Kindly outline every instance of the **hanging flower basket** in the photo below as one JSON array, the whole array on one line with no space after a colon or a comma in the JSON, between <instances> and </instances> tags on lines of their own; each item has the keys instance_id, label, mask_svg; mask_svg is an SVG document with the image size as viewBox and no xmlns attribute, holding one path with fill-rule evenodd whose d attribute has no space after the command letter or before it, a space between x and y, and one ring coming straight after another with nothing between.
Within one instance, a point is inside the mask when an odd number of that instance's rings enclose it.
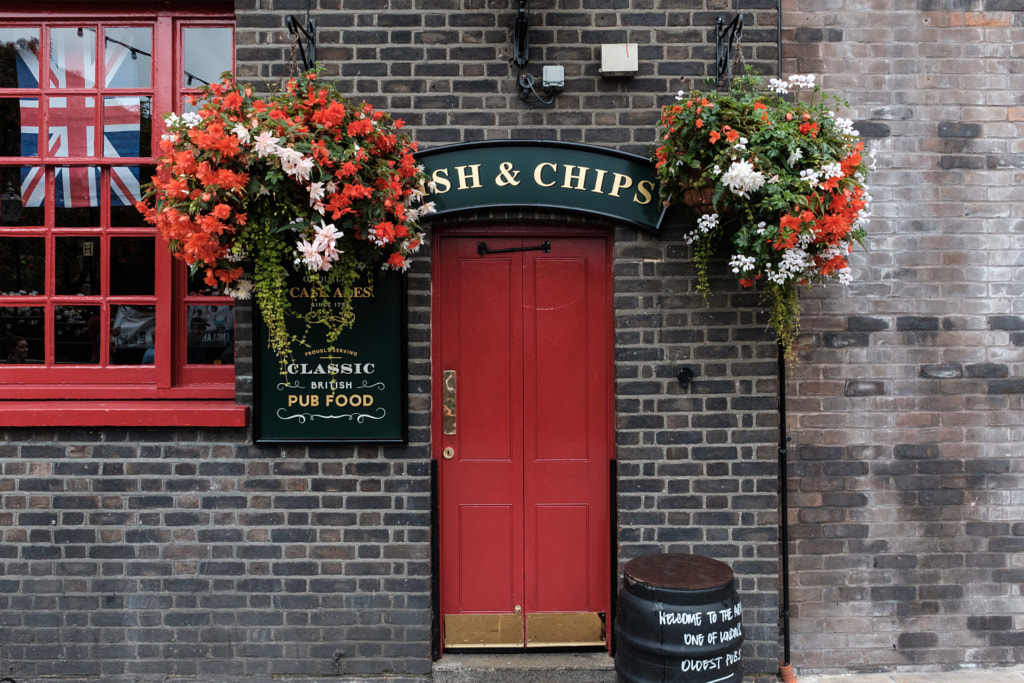
<instances>
[{"instance_id":1,"label":"hanging flower basket","mask_svg":"<svg viewBox=\"0 0 1024 683\"><path fill-rule=\"evenodd\" d=\"M332 85L321 82L315 69L287 82L283 89L266 97L255 97L250 87L237 84L230 74L203 89L194 112L167 115L157 171L137 207L170 245L170 250L210 284L241 300L254 295L269 334L268 343L284 367L291 359L293 343L303 340L289 334L284 323L291 308L287 294L288 278L300 275L314 292L342 292L341 307L318 307L305 314L306 325L326 325L328 342L354 323L351 301L356 280L380 269L406 270L425 237L418 219L433 210L433 204L422 202L426 173L414 162L415 143L400 131L403 123L365 103L351 104Z\"/></svg>"},{"instance_id":2,"label":"hanging flower basket","mask_svg":"<svg viewBox=\"0 0 1024 683\"><path fill-rule=\"evenodd\" d=\"M675 102L663 107L659 132L662 143L655 155L664 203L685 203L696 213L696 227L685 236L695 248L699 290L708 294L708 262L719 244L727 243L733 255L728 265L744 287L761 289L770 308L769 321L787 357L791 357L801 315L795 287L818 282L848 283L852 277L848 259L853 246L865 237L871 199L866 181L874 162L850 120L835 116L833 109L846 103L819 90L812 76L792 76L786 81L771 79L765 89L761 79L749 73L732 81L727 91L680 91Z\"/></svg>"}]
</instances>

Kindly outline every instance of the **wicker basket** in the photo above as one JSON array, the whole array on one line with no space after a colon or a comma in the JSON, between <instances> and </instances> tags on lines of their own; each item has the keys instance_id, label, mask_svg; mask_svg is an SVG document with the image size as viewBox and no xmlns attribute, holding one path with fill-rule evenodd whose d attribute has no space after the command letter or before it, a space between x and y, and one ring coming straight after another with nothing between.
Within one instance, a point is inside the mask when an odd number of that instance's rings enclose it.
<instances>
[{"instance_id":1,"label":"wicker basket","mask_svg":"<svg viewBox=\"0 0 1024 683\"><path fill-rule=\"evenodd\" d=\"M698 216L706 214L711 214L716 213L713 201L714 191L714 187L698 187L690 186L683 189L681 197L683 203L692 209Z\"/></svg>"}]
</instances>

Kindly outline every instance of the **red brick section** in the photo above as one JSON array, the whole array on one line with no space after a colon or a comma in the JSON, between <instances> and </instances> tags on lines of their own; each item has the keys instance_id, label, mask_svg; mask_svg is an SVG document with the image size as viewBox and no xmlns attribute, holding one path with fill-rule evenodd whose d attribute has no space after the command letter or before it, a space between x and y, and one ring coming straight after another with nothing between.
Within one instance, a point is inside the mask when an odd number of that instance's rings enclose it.
<instances>
[{"instance_id":1,"label":"red brick section","mask_svg":"<svg viewBox=\"0 0 1024 683\"><path fill-rule=\"evenodd\" d=\"M823 288L807 292L799 363L790 367L788 419L791 448L793 659L798 671L872 671L901 667L964 668L1015 664L1024 654L1024 564L1024 450L1024 195L1020 170L1024 165L1021 56L1024 43L1024 6L1015 0L879 0L838 4L830 0L792 0L783 3L784 72L816 72L822 85L850 100L850 115L878 153L879 167L871 183L876 202L866 251L854 256L855 282L846 290ZM841 40L798 40L810 30L843 34Z\"/></svg>"}]
</instances>

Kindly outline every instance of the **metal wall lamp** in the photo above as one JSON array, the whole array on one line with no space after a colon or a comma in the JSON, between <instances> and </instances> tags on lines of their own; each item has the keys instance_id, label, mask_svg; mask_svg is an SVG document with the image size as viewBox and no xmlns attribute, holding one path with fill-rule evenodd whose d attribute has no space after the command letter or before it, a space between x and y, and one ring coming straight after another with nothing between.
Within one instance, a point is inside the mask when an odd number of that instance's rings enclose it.
<instances>
[{"instance_id":1,"label":"metal wall lamp","mask_svg":"<svg viewBox=\"0 0 1024 683\"><path fill-rule=\"evenodd\" d=\"M564 66L546 66L542 68L541 84L542 90L538 91L536 87L536 76L523 70L529 60L529 24L527 10L527 0L518 0L518 11L513 24L512 37L513 56L512 61L518 68L517 79L517 85L520 98L525 101L535 100L545 105L553 104L555 96L564 88Z\"/></svg>"}]
</instances>

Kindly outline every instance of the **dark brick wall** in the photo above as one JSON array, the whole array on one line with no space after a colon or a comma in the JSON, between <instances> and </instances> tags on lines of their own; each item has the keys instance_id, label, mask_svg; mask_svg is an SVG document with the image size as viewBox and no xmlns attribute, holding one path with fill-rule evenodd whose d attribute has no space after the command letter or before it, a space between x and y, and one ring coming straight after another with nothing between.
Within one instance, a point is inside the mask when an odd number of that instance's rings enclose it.
<instances>
[{"instance_id":1,"label":"dark brick wall","mask_svg":"<svg viewBox=\"0 0 1024 683\"><path fill-rule=\"evenodd\" d=\"M0 672L18 679L142 681L193 680L428 679L430 672L430 249L410 271L410 445L406 447L255 447L247 430L133 429L7 430L0 446ZM757 300L723 276L707 304L697 292L690 250L681 240L684 218L672 217L660 237L616 228L614 257L616 417L620 563L649 552L692 552L721 559L733 566L744 605L745 670L770 675L777 669L777 424L775 351ZM516 3L511 0L312 0L321 64L346 92L392 111L424 147L481 139L552 139L587 143L650 155L659 106L714 69L714 22L743 10L745 63L773 74L777 57L775 0L531 0L531 74L550 63L566 67L566 90L550 108L524 103L517 97L509 36ZM293 71L285 15L304 17L306 2L293 0L236 0L238 72L248 82L275 81ZM631 79L599 77L601 42L639 42L641 74ZM251 315L238 310L237 401L252 402ZM696 376L687 390L675 376L685 366Z\"/></svg>"},{"instance_id":2,"label":"dark brick wall","mask_svg":"<svg viewBox=\"0 0 1024 683\"><path fill-rule=\"evenodd\" d=\"M800 670L956 669L1024 662L1024 568L1020 560L1024 544L1024 268L1020 143L1024 129L1018 49L1024 40L1024 8L1019 4L977 0L861 3L837 14L828 0L784 4L785 71L817 73L824 87L847 96L859 128L879 154L879 169L871 183L876 201L866 251L856 254L854 282L846 292L828 289L807 292L800 363L792 367L787 391L792 460L789 485L792 496L794 665Z\"/></svg>"}]
</instances>

